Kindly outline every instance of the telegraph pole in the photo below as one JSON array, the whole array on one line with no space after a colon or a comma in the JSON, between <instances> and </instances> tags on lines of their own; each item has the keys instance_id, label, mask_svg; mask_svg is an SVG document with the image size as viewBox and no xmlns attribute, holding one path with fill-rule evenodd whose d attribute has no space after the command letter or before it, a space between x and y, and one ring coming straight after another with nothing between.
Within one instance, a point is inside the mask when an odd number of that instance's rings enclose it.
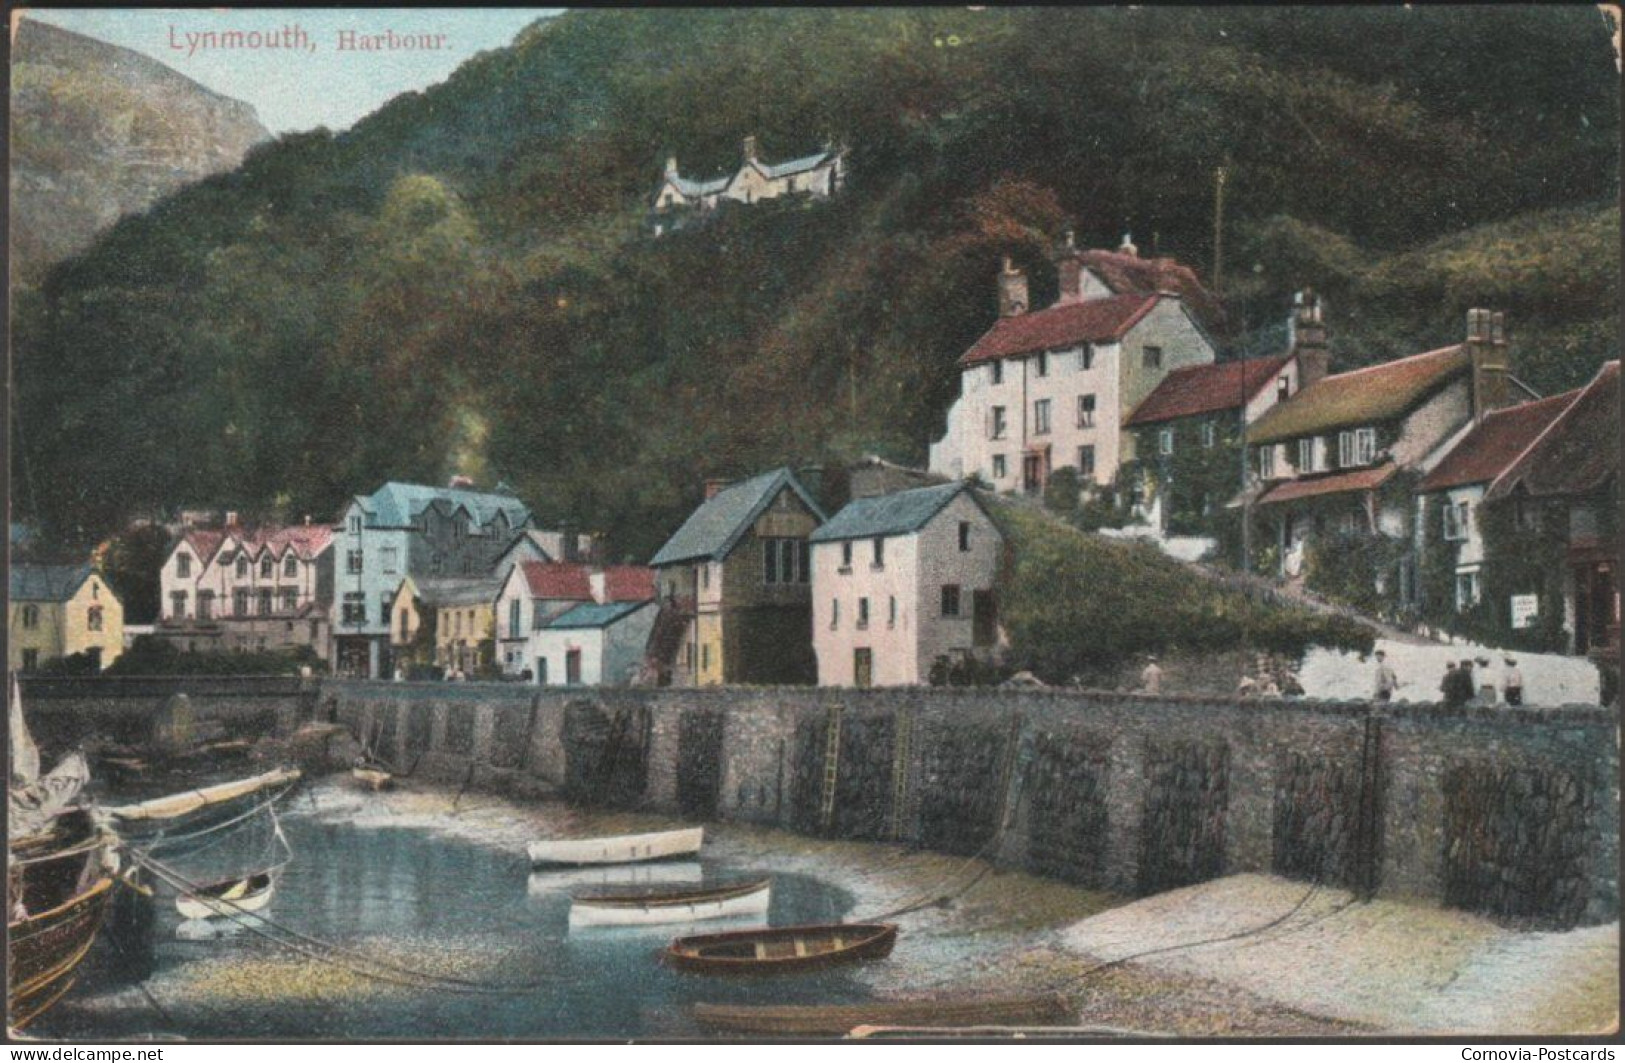
<instances>
[{"instance_id":1,"label":"telegraph pole","mask_svg":"<svg viewBox=\"0 0 1625 1063\"><path fill-rule=\"evenodd\" d=\"M1215 169L1214 238L1214 252L1212 272L1212 283L1215 295L1222 297L1222 241L1224 198L1227 175L1226 167L1222 165Z\"/></svg>"}]
</instances>

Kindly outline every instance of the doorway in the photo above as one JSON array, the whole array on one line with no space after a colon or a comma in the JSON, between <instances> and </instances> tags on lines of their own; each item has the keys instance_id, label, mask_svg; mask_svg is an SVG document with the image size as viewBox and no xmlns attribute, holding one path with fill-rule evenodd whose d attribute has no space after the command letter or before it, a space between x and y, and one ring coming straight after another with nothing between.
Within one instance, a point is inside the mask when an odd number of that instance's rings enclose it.
<instances>
[{"instance_id":1,"label":"doorway","mask_svg":"<svg viewBox=\"0 0 1625 1063\"><path fill-rule=\"evenodd\" d=\"M872 650L866 647L854 649L854 686L860 688L867 688L873 686L873 673Z\"/></svg>"}]
</instances>

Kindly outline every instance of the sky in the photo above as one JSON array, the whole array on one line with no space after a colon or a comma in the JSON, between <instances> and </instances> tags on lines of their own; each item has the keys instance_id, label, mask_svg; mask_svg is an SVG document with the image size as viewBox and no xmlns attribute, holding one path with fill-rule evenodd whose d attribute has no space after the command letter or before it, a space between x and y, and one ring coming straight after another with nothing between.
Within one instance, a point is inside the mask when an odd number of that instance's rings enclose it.
<instances>
[{"instance_id":1,"label":"sky","mask_svg":"<svg viewBox=\"0 0 1625 1063\"><path fill-rule=\"evenodd\" d=\"M274 134L325 126L334 131L345 129L398 94L443 81L458 66L481 51L508 45L523 27L560 9L538 8L404 9L144 9L39 9L24 15L150 56L216 92L254 105L263 125ZM369 36L393 32L397 37L432 41L437 49L342 50L343 30ZM256 49L208 47L206 33L259 31L262 46ZM266 40L300 42L297 47L269 47ZM304 36L283 31L302 28Z\"/></svg>"}]
</instances>

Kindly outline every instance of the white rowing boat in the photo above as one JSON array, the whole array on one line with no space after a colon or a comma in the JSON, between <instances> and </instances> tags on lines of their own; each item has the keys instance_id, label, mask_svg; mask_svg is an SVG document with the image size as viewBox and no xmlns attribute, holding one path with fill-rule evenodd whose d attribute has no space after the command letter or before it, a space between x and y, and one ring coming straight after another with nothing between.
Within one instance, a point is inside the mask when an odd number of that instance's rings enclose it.
<instances>
[{"instance_id":1,"label":"white rowing boat","mask_svg":"<svg viewBox=\"0 0 1625 1063\"><path fill-rule=\"evenodd\" d=\"M527 892L532 895L545 895L582 887L698 884L702 879L702 866L697 862L683 861L646 864L592 866L569 869L535 871L529 877Z\"/></svg>"},{"instance_id":2,"label":"white rowing boat","mask_svg":"<svg viewBox=\"0 0 1625 1063\"><path fill-rule=\"evenodd\" d=\"M259 775L200 789L185 791L129 805L106 808L107 813L121 823L163 822L178 819L201 810L228 803L251 794L277 787L289 787L302 776L298 769L276 769Z\"/></svg>"},{"instance_id":3,"label":"white rowing boat","mask_svg":"<svg viewBox=\"0 0 1625 1063\"><path fill-rule=\"evenodd\" d=\"M575 897L568 917L571 929L595 926L644 926L694 922L747 916L765 920L770 903L771 878L756 881L700 888L659 886L628 891L600 891Z\"/></svg>"},{"instance_id":4,"label":"white rowing boat","mask_svg":"<svg viewBox=\"0 0 1625 1063\"><path fill-rule=\"evenodd\" d=\"M635 863L695 854L700 850L703 840L703 826L655 833L579 839L567 839L533 842L527 847L532 867L570 867Z\"/></svg>"},{"instance_id":5,"label":"white rowing boat","mask_svg":"<svg viewBox=\"0 0 1625 1063\"><path fill-rule=\"evenodd\" d=\"M189 920L207 919L213 916L227 917L247 912L259 911L269 904L274 894L274 878L268 871L236 880L229 880L198 888L194 893L176 895L176 908L182 916Z\"/></svg>"}]
</instances>

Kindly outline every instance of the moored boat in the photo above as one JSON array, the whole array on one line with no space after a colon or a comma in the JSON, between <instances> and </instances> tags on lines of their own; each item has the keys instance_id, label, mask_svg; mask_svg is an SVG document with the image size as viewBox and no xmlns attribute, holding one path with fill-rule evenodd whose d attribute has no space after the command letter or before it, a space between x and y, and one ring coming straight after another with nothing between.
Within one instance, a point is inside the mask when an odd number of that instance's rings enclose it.
<instances>
[{"instance_id":1,"label":"moored boat","mask_svg":"<svg viewBox=\"0 0 1625 1063\"><path fill-rule=\"evenodd\" d=\"M269 904L274 894L274 876L269 872L261 872L250 876L213 883L176 896L176 908L181 915L189 920L204 919L216 916L229 917L236 914L259 911Z\"/></svg>"},{"instance_id":2,"label":"moored boat","mask_svg":"<svg viewBox=\"0 0 1625 1063\"><path fill-rule=\"evenodd\" d=\"M624 886L698 884L703 880L702 865L692 861L668 861L655 863L589 866L556 870L548 869L534 871L529 875L527 892L536 895L550 894L581 887L619 885Z\"/></svg>"},{"instance_id":3,"label":"moored boat","mask_svg":"<svg viewBox=\"0 0 1625 1063\"><path fill-rule=\"evenodd\" d=\"M854 961L885 958L893 949L899 928L894 924L818 924L782 927L765 927L675 938L663 952L664 963L676 969L705 974L766 974L804 971Z\"/></svg>"},{"instance_id":4,"label":"moored boat","mask_svg":"<svg viewBox=\"0 0 1625 1063\"><path fill-rule=\"evenodd\" d=\"M573 897L569 917L569 927L604 926L642 926L693 922L745 916L765 917L770 903L771 878L707 887L688 887L661 885L621 891L602 890L580 893Z\"/></svg>"},{"instance_id":5,"label":"moored boat","mask_svg":"<svg viewBox=\"0 0 1625 1063\"><path fill-rule=\"evenodd\" d=\"M533 868L566 867L636 863L697 854L703 842L703 826L653 833L531 842L527 848Z\"/></svg>"},{"instance_id":6,"label":"moored boat","mask_svg":"<svg viewBox=\"0 0 1625 1063\"><path fill-rule=\"evenodd\" d=\"M390 788L393 784L394 776L389 772L380 768L357 766L352 769L352 777L362 786L376 792Z\"/></svg>"},{"instance_id":7,"label":"moored boat","mask_svg":"<svg viewBox=\"0 0 1625 1063\"><path fill-rule=\"evenodd\" d=\"M745 1005L702 1003L694 1005L693 1016L700 1025L715 1031L786 1036L843 1036L858 1027L906 1025L911 1028L934 1029L994 1025L1051 1026L1075 1022L1075 1015L1068 1001L1060 994L1038 994L1014 997L919 1000L878 1000L836 1005Z\"/></svg>"},{"instance_id":8,"label":"moored boat","mask_svg":"<svg viewBox=\"0 0 1625 1063\"><path fill-rule=\"evenodd\" d=\"M202 813L237 803L268 790L278 790L271 800L281 796L301 778L301 771L291 768L279 768L259 775L199 789L188 790L128 805L111 807L105 810L120 826L165 825Z\"/></svg>"}]
</instances>

